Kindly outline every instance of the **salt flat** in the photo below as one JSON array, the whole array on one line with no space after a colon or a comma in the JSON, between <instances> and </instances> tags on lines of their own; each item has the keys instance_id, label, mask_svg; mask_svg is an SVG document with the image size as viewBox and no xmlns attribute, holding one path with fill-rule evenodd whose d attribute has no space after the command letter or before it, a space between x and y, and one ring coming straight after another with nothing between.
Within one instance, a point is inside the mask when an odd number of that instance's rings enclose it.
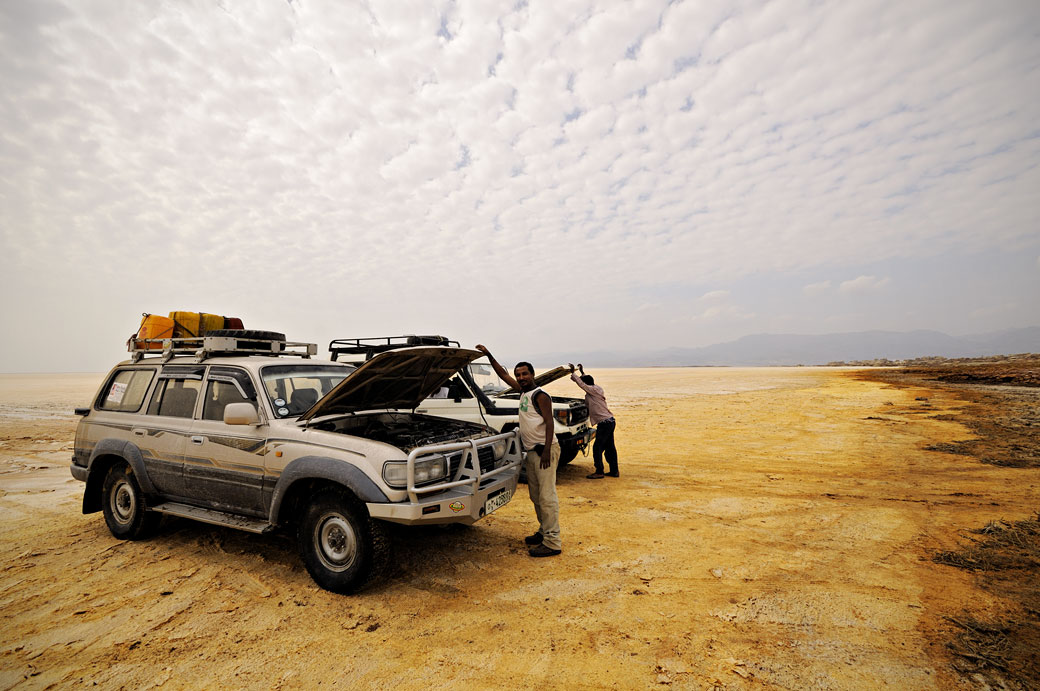
<instances>
[{"instance_id":1,"label":"salt flat","mask_svg":"<svg viewBox=\"0 0 1040 691\"><path fill-rule=\"evenodd\" d=\"M559 483L564 552L560 558L531 560L521 541L534 527L533 510L522 490L510 504L470 529L399 530L396 565L388 581L353 598L319 590L305 573L288 536L258 536L170 519L156 538L135 544L111 538L99 514L84 516L79 511L82 488L67 472L76 420L71 409L88 403L101 375L0 375L0 688L90 684L133 687L422 688L448 683L479 687L645 688L661 684L681 688L948 688L958 686L944 642L950 616L969 601L978 609L1002 607L996 597L975 588L969 574L931 561L933 551L954 547L961 532L993 520L1026 518L1040 502L1040 469L985 466L969 457L928 451L923 447L970 437L964 426L943 417L963 405L946 392L912 388L894 389L827 368L593 370L617 416L621 479L586 480L592 460L581 457L560 471ZM549 387L553 394L579 395L566 379Z\"/></svg>"}]
</instances>

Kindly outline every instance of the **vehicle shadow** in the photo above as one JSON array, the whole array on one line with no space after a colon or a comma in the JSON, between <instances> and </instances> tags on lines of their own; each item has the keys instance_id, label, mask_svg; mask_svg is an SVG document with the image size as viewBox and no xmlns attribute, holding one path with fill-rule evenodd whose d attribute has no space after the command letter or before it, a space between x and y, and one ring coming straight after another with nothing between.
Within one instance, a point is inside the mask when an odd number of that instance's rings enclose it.
<instances>
[{"instance_id":1,"label":"vehicle shadow","mask_svg":"<svg viewBox=\"0 0 1040 691\"><path fill-rule=\"evenodd\" d=\"M358 595L381 593L403 586L431 592L448 593L464 589L467 574L497 567L503 555L521 552L524 545L481 523L470 526L459 524L424 526L388 525L392 545L390 562L382 578ZM172 553L178 562L193 561L196 568L223 567L261 579L273 589L319 588L312 580L304 567L300 557L295 533L287 528L261 535L165 515L155 537L136 545L145 546L155 560L164 560Z\"/></svg>"}]
</instances>

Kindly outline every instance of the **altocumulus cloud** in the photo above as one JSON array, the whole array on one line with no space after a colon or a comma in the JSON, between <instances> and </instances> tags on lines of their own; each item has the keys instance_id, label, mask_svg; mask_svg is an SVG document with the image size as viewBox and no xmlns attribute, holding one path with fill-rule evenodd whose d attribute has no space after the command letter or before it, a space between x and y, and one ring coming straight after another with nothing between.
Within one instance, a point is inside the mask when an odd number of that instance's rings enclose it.
<instances>
[{"instance_id":1,"label":"altocumulus cloud","mask_svg":"<svg viewBox=\"0 0 1040 691\"><path fill-rule=\"evenodd\" d=\"M824 294L830 291L831 285L831 281L827 280L826 281L818 282L806 285L802 288L803 293L809 296L815 296Z\"/></svg>"},{"instance_id":2,"label":"altocumulus cloud","mask_svg":"<svg viewBox=\"0 0 1040 691\"><path fill-rule=\"evenodd\" d=\"M850 280L844 281L839 285L839 290L844 293L862 293L878 291L888 285L889 281L888 277L879 278L875 276L870 276L864 275Z\"/></svg>"},{"instance_id":3,"label":"altocumulus cloud","mask_svg":"<svg viewBox=\"0 0 1040 691\"><path fill-rule=\"evenodd\" d=\"M452 300L466 299L470 314L488 314L508 303L528 312L539 304L526 285L552 285L583 261L582 287L610 308L592 307L592 317L637 310L639 287L666 282L691 285L692 296L750 275L991 248L1012 249L1030 240L1040 220L1034 192L1040 188L1040 103L1031 88L1040 59L1038 3L953 1L824 3L802 0L760 2L426 2L353 5L316 1L167 4L44 0L0 3L0 112L0 206L5 267L13 281L79 288L94 301L113 300L127 285L152 286L154 300L198 300L256 291L269 316L335 307L376 329L391 304L404 320L429 314L431 296L447 298L434 314L444 317ZM211 268L190 286L154 268L158 265ZM841 292L883 287L884 279L863 276L840 284ZM746 319L751 312L735 307L700 317ZM564 328L570 316L547 315L545 329ZM831 289L826 282L804 287L806 296ZM488 338L513 333L503 323Z\"/></svg>"}]
</instances>

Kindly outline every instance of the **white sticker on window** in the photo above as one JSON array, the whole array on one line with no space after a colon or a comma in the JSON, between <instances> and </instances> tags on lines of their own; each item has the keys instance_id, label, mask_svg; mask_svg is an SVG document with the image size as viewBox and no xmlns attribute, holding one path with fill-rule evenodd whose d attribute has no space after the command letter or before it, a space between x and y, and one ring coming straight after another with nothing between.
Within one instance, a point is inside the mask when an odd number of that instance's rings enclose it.
<instances>
[{"instance_id":1,"label":"white sticker on window","mask_svg":"<svg viewBox=\"0 0 1040 691\"><path fill-rule=\"evenodd\" d=\"M106 400L115 404L120 404L126 392L127 384L122 382L113 382Z\"/></svg>"}]
</instances>

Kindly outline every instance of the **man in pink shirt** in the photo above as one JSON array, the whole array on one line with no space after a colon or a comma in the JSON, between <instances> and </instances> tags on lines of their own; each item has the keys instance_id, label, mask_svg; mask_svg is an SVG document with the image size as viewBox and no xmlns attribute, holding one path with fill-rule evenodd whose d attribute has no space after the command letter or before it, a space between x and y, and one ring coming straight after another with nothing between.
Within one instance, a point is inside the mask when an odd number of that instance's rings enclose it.
<instances>
[{"instance_id":1,"label":"man in pink shirt","mask_svg":"<svg viewBox=\"0 0 1040 691\"><path fill-rule=\"evenodd\" d=\"M613 414L608 408L602 387L595 385L593 376L584 373L583 366L579 363L580 377L575 371L575 366L570 364L571 379L586 392L585 400L589 411L590 423L596 426L596 437L593 447L593 454L595 471L586 477L590 479L601 479L605 477L619 477L618 458L614 440L616 421ZM608 473L604 474L603 458L604 452L610 469Z\"/></svg>"}]
</instances>

